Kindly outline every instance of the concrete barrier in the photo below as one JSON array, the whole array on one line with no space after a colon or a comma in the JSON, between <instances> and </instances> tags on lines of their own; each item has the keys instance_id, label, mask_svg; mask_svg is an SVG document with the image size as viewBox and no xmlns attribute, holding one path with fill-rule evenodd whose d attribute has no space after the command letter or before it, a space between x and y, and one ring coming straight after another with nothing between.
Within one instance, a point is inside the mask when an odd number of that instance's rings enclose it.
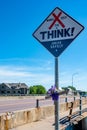
<instances>
[{"instance_id":1,"label":"concrete barrier","mask_svg":"<svg viewBox=\"0 0 87 130\"><path fill-rule=\"evenodd\" d=\"M4 113L0 115L0 130L9 130L10 128L14 128L21 125L28 123L34 122L35 121L39 121L39 120L47 117L50 116L54 115L54 106L46 106L42 107L36 108L24 110L13 112ZM67 111L69 108L70 103L62 103L64 104L60 104L60 113L63 112ZM74 108L79 107L79 100L75 100L74 104ZM83 105L87 104L87 99L84 99L82 102L82 104L85 104Z\"/></svg>"},{"instance_id":2,"label":"concrete barrier","mask_svg":"<svg viewBox=\"0 0 87 130\"><path fill-rule=\"evenodd\" d=\"M21 125L28 123L34 122L35 121L39 121L41 119L45 118L49 116L52 116L54 113L54 106L46 106L48 107L44 107L34 108L29 110L17 111L13 113L7 112L9 113L5 113L1 115L0 116L0 130L9 130L10 128L14 128Z\"/></svg>"},{"instance_id":3,"label":"concrete barrier","mask_svg":"<svg viewBox=\"0 0 87 130\"><path fill-rule=\"evenodd\" d=\"M30 96L32 95L28 96L23 96L19 95L21 96L0 96L0 100L13 100L17 99L15 100L20 99L32 98L35 99L45 99L45 96Z\"/></svg>"}]
</instances>

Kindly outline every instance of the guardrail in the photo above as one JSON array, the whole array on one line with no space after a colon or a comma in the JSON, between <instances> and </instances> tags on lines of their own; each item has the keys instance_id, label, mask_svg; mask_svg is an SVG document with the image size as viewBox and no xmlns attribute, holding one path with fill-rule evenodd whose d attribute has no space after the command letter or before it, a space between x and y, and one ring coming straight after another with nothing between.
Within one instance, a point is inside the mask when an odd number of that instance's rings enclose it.
<instances>
[{"instance_id":1,"label":"guardrail","mask_svg":"<svg viewBox=\"0 0 87 130\"><path fill-rule=\"evenodd\" d=\"M7 112L0 116L0 130L7 130L11 128L15 128L16 126L23 125L23 124L39 120L42 118L49 117L47 116L52 116L54 113L54 106L48 106L42 107L40 106L40 102L44 100L42 99L36 99L36 108L34 108L30 110L31 109L27 110L14 112ZM80 113L78 114L81 114L82 110L82 105L87 104L87 99L83 98L85 99L79 97L79 99L74 101L74 97L73 96L73 101L76 105L75 106L75 110L78 106L79 107L79 111ZM69 111L70 109L70 117L71 115L72 114L73 114L71 110L70 108L69 110L69 107L71 103L66 102L62 104L60 104L61 110L60 108L60 113L62 113L66 111Z\"/></svg>"},{"instance_id":2,"label":"guardrail","mask_svg":"<svg viewBox=\"0 0 87 130\"><path fill-rule=\"evenodd\" d=\"M80 96L78 97L79 103L79 113L81 116L82 112L82 96ZM45 100L43 99L36 99L36 108L39 108L40 106L40 101ZM65 97L65 103L68 103L68 99L70 97ZM75 102L76 98L76 96L74 96L73 99L73 101L69 101L70 102ZM47 99L46 98L46 100L47 100Z\"/></svg>"}]
</instances>

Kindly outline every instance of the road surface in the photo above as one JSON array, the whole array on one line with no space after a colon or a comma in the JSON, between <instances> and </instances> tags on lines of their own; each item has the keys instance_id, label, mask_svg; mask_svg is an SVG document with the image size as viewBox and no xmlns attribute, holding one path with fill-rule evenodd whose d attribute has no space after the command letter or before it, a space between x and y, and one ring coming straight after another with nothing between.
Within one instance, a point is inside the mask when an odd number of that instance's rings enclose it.
<instances>
[{"instance_id":1,"label":"road surface","mask_svg":"<svg viewBox=\"0 0 87 130\"><path fill-rule=\"evenodd\" d=\"M27 98L23 99L8 99L0 100L0 113L9 112L20 110L28 109L33 108L37 107L36 106L36 99L34 98ZM43 99L39 100L39 106L42 106L53 105L54 103L51 98L49 99L45 99L41 100ZM60 100L60 104L61 103L65 102L65 98L60 98L59 102ZM73 101L74 100L72 96L71 98L68 98L68 101Z\"/></svg>"}]
</instances>

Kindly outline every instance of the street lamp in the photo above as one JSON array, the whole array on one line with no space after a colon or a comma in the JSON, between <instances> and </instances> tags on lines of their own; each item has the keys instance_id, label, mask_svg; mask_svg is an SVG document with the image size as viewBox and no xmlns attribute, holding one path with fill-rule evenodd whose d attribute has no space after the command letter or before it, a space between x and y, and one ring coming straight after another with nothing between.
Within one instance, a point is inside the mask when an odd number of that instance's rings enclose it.
<instances>
[{"instance_id":1,"label":"street lamp","mask_svg":"<svg viewBox=\"0 0 87 130\"><path fill-rule=\"evenodd\" d=\"M78 74L79 73L73 73L72 76L72 88L73 86L73 82L74 76Z\"/></svg>"}]
</instances>

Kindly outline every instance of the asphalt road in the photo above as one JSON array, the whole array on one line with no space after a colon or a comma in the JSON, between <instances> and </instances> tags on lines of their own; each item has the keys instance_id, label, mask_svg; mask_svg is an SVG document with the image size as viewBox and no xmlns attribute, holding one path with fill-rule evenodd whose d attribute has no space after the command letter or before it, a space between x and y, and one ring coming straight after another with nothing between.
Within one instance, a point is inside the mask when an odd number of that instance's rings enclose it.
<instances>
[{"instance_id":1,"label":"asphalt road","mask_svg":"<svg viewBox=\"0 0 87 130\"><path fill-rule=\"evenodd\" d=\"M35 108L36 106L36 99L33 99L29 98L27 99L22 99L8 100L4 100L0 101L0 113L9 112L20 110L32 108ZM53 104L52 100L42 100L40 101L39 102L40 106L48 105L52 105Z\"/></svg>"},{"instance_id":2,"label":"asphalt road","mask_svg":"<svg viewBox=\"0 0 87 130\"><path fill-rule=\"evenodd\" d=\"M30 98L26 98L24 99L12 99L8 100L10 99L6 100L0 100L0 113L11 112L19 110L30 109L31 108L35 108L36 106L36 99ZM39 102L39 106L52 105L55 103L51 100L53 99L43 99L45 100L40 100ZM61 98L59 99L60 103L61 103L65 102L65 98ZM67 101L72 101L75 99L72 97L67 99L69 100Z\"/></svg>"}]
</instances>

